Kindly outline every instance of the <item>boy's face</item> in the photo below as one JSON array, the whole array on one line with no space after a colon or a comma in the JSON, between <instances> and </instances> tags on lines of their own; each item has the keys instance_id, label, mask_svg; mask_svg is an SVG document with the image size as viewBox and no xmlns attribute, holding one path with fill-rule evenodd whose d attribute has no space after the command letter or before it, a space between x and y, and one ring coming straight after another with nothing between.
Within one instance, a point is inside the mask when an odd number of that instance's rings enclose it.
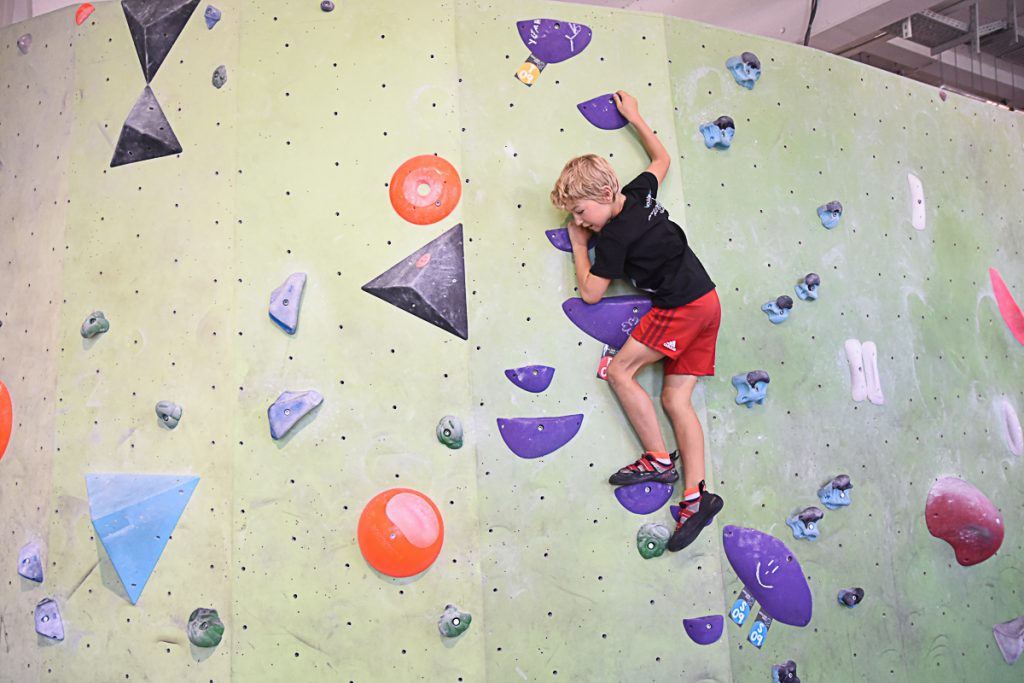
<instances>
[{"instance_id":1,"label":"boy's face","mask_svg":"<svg viewBox=\"0 0 1024 683\"><path fill-rule=\"evenodd\" d=\"M576 225L594 232L599 232L613 217L614 204L610 187L605 187L606 195L598 199L579 199L575 201L571 209L572 219Z\"/></svg>"}]
</instances>

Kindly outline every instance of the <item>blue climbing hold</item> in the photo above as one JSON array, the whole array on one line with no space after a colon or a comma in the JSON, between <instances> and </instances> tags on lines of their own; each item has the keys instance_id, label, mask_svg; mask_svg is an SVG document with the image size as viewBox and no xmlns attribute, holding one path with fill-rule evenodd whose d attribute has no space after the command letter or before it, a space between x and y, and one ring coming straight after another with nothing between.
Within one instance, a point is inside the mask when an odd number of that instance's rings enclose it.
<instances>
[{"instance_id":1,"label":"blue climbing hold","mask_svg":"<svg viewBox=\"0 0 1024 683\"><path fill-rule=\"evenodd\" d=\"M18 564L18 574L27 579L41 583L43 580L43 572L39 546L35 543L29 543L22 547L19 553Z\"/></svg>"},{"instance_id":2,"label":"blue climbing hold","mask_svg":"<svg viewBox=\"0 0 1024 683\"><path fill-rule=\"evenodd\" d=\"M820 285L820 276L815 273L809 273L794 287L796 295L802 300L817 300L818 296L818 288Z\"/></svg>"},{"instance_id":3,"label":"blue climbing hold","mask_svg":"<svg viewBox=\"0 0 1024 683\"><path fill-rule=\"evenodd\" d=\"M506 377L515 385L531 393L540 393L547 389L551 383L555 370L553 367L541 365L530 365L517 368L504 370Z\"/></svg>"},{"instance_id":4,"label":"blue climbing hold","mask_svg":"<svg viewBox=\"0 0 1024 683\"><path fill-rule=\"evenodd\" d=\"M821 501L828 509L833 510L843 507L849 506L852 502L850 496L849 491L853 486L848 475L842 474L833 479L818 491L818 496Z\"/></svg>"},{"instance_id":5,"label":"blue climbing hold","mask_svg":"<svg viewBox=\"0 0 1024 683\"><path fill-rule=\"evenodd\" d=\"M739 56L734 56L729 58L726 63L726 67L732 74L736 82L743 87L749 89L753 89L761 74L761 65L760 61L754 53L748 52L744 52Z\"/></svg>"},{"instance_id":6,"label":"blue climbing hold","mask_svg":"<svg viewBox=\"0 0 1024 683\"><path fill-rule=\"evenodd\" d=\"M282 285L272 291L269 312L270 318L289 334L295 334L297 327L301 303L301 299L306 281L306 273L292 273Z\"/></svg>"},{"instance_id":7,"label":"blue climbing hold","mask_svg":"<svg viewBox=\"0 0 1024 683\"><path fill-rule=\"evenodd\" d=\"M752 408L754 404L763 405L770 378L767 372L762 370L757 370L733 376L731 382L738 392L735 401L737 405L744 405L748 408Z\"/></svg>"},{"instance_id":8,"label":"blue climbing hold","mask_svg":"<svg viewBox=\"0 0 1024 683\"><path fill-rule=\"evenodd\" d=\"M824 512L816 507L808 507L796 515L791 516L786 519L786 522L793 532L794 538L798 539L815 540L819 537L818 523L824 516Z\"/></svg>"},{"instance_id":9,"label":"blue climbing hold","mask_svg":"<svg viewBox=\"0 0 1024 683\"><path fill-rule=\"evenodd\" d=\"M735 133L735 125L733 119L727 116L721 116L713 122L706 123L700 126L699 130L703 137L707 148L729 149Z\"/></svg>"},{"instance_id":10,"label":"blue climbing hold","mask_svg":"<svg viewBox=\"0 0 1024 683\"><path fill-rule=\"evenodd\" d=\"M788 319L789 312L793 307L793 299L787 295L783 295L778 297L775 301L766 303L762 305L761 310L766 313L770 322L774 324L780 324Z\"/></svg>"},{"instance_id":11,"label":"blue climbing hold","mask_svg":"<svg viewBox=\"0 0 1024 683\"><path fill-rule=\"evenodd\" d=\"M315 390L295 392L284 391L267 410L272 438L278 440L284 437L295 425L300 419L322 403L324 397Z\"/></svg>"},{"instance_id":12,"label":"blue climbing hold","mask_svg":"<svg viewBox=\"0 0 1024 683\"><path fill-rule=\"evenodd\" d=\"M204 13L204 17L208 30L212 29L220 20L222 17L221 11L213 5L208 5Z\"/></svg>"},{"instance_id":13,"label":"blue climbing hold","mask_svg":"<svg viewBox=\"0 0 1024 683\"><path fill-rule=\"evenodd\" d=\"M199 480L198 476L186 475L111 474L86 474L86 482L92 523L133 605L137 602Z\"/></svg>"},{"instance_id":14,"label":"blue climbing hold","mask_svg":"<svg viewBox=\"0 0 1024 683\"><path fill-rule=\"evenodd\" d=\"M832 229L838 224L843 212L842 204L838 201L831 201L824 205L818 207L817 212L823 226L827 229Z\"/></svg>"}]
</instances>

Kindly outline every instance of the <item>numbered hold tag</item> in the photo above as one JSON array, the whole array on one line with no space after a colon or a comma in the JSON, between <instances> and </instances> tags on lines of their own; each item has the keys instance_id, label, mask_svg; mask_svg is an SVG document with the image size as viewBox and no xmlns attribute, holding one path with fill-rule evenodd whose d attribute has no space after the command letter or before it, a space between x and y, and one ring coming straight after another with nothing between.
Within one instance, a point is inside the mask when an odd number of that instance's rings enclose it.
<instances>
[{"instance_id":1,"label":"numbered hold tag","mask_svg":"<svg viewBox=\"0 0 1024 683\"><path fill-rule=\"evenodd\" d=\"M607 380L607 369L612 359L617 353L619 350L606 344L603 347L602 355L597 370L597 377L602 380Z\"/></svg>"},{"instance_id":2,"label":"numbered hold tag","mask_svg":"<svg viewBox=\"0 0 1024 683\"><path fill-rule=\"evenodd\" d=\"M751 611L754 602L753 598L746 588L743 588L739 596L735 602L730 612L730 617L738 626L742 626L745 622Z\"/></svg>"},{"instance_id":3,"label":"numbered hold tag","mask_svg":"<svg viewBox=\"0 0 1024 683\"><path fill-rule=\"evenodd\" d=\"M516 72L516 78L528 86L532 86L539 76L547 64L531 54L523 64Z\"/></svg>"},{"instance_id":4,"label":"numbered hold tag","mask_svg":"<svg viewBox=\"0 0 1024 683\"><path fill-rule=\"evenodd\" d=\"M759 610L748 636L748 641L760 650L767 636L770 626L773 621L771 617L763 612L763 610Z\"/></svg>"}]
</instances>

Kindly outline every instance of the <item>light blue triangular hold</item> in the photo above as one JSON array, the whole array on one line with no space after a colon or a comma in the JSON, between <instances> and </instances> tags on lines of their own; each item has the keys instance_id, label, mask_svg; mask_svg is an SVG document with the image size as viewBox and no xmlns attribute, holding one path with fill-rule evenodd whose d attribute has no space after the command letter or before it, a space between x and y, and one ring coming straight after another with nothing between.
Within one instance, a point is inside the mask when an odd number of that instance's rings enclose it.
<instances>
[{"instance_id":1,"label":"light blue triangular hold","mask_svg":"<svg viewBox=\"0 0 1024 683\"><path fill-rule=\"evenodd\" d=\"M95 529L132 603L136 603L162 553L167 542L199 481L199 477L191 475L91 474L86 476L91 516Z\"/></svg>"}]
</instances>

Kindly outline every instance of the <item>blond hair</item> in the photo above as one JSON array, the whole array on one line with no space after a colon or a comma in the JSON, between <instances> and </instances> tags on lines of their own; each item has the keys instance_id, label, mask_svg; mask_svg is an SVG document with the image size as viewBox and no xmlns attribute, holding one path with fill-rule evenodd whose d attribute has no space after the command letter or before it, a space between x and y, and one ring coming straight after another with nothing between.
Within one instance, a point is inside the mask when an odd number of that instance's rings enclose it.
<instances>
[{"instance_id":1,"label":"blond hair","mask_svg":"<svg viewBox=\"0 0 1024 683\"><path fill-rule=\"evenodd\" d=\"M604 187L610 187L613 198L619 191L619 182L614 170L606 158L593 154L587 154L570 160L563 169L550 195L550 199L555 206L570 212L573 204L578 200L583 199L601 200L604 196Z\"/></svg>"}]
</instances>

